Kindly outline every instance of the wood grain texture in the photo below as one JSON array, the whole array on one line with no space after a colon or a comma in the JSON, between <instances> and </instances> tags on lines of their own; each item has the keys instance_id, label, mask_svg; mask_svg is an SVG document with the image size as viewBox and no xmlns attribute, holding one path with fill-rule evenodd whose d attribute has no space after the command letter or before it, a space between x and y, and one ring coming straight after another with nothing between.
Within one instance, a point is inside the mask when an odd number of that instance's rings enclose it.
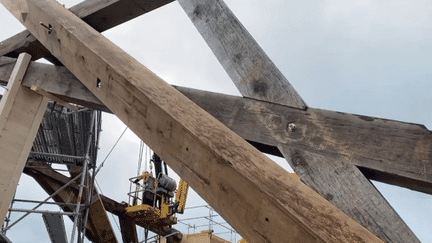
<instances>
[{"instance_id":1,"label":"wood grain texture","mask_svg":"<svg viewBox=\"0 0 432 243\"><path fill-rule=\"evenodd\" d=\"M307 105L285 77L270 59L246 29L222 0L177 0L192 21L238 89L243 96L306 110Z\"/></svg>"},{"instance_id":2,"label":"wood grain texture","mask_svg":"<svg viewBox=\"0 0 432 243\"><path fill-rule=\"evenodd\" d=\"M70 11L86 22L91 26L100 32L104 31L121 24L141 15L174 1L172 0L90 0L86 0L69 9ZM44 58L56 65L62 65L60 61L51 55L50 53L29 31L25 30L17 34L12 37L0 42L0 56L16 57L21 53L25 52L32 55L32 60L37 60L41 58Z\"/></svg>"},{"instance_id":3,"label":"wood grain texture","mask_svg":"<svg viewBox=\"0 0 432 243\"><path fill-rule=\"evenodd\" d=\"M368 178L426 193L432 194L432 133L422 125L408 123L366 116L310 108L306 111L301 111L287 107L255 100L220 94L179 87L176 88L189 98L245 139L249 141L264 145L265 149L277 147L281 144L294 148L311 152L325 156L344 156L353 164L359 167L362 171L367 170ZM287 129L290 123L296 124L296 129L293 133Z\"/></svg>"},{"instance_id":4,"label":"wood grain texture","mask_svg":"<svg viewBox=\"0 0 432 243\"><path fill-rule=\"evenodd\" d=\"M241 138L181 94L81 20L54 1L50 0L33 0L27 2L30 10L26 20L22 22L37 39L55 56L116 115L157 153L183 178L231 225L251 242L383 242L374 235L305 185L292 178L279 166L248 144ZM50 22L54 28L51 33L33 24L41 22ZM5 0L1 3L8 9L12 8L11 0Z\"/></svg>"},{"instance_id":5,"label":"wood grain texture","mask_svg":"<svg viewBox=\"0 0 432 243\"><path fill-rule=\"evenodd\" d=\"M311 127L310 121L306 123L307 119L314 116L313 109L309 108L306 112L286 107L253 100L204 92L197 92L190 89L179 88L183 93L216 117L220 119L234 131L253 141L263 143L270 143L277 146L295 171L305 183L377 235L386 242L420 242L405 223L386 200L352 162L351 158L340 153L327 153L326 147L316 147L304 143L306 139L329 131L328 120L316 120L315 126ZM363 130L358 127L351 127L351 137L359 137L355 135ZM288 128L290 123L296 124L296 129L292 132ZM322 139L331 139L323 134ZM334 134L339 132L335 127ZM286 133L285 140L281 135ZM368 153L364 149L359 152ZM356 147L351 147L355 153ZM401 152L395 149L394 153ZM368 141L358 141L363 142L368 143Z\"/></svg>"},{"instance_id":6,"label":"wood grain texture","mask_svg":"<svg viewBox=\"0 0 432 243\"><path fill-rule=\"evenodd\" d=\"M400 243L409 242L416 242L421 243L418 239L398 214L381 194L348 158L341 156L325 156L298 149L294 149L286 145L279 145L280 149L291 166L305 184L309 186L321 194L321 195L334 204L386 242L396 242Z\"/></svg>"},{"instance_id":7,"label":"wood grain texture","mask_svg":"<svg viewBox=\"0 0 432 243\"><path fill-rule=\"evenodd\" d=\"M18 59L17 65L12 73L6 92L0 103L0 224L2 224L5 218L29 153L47 105L48 101L42 96L21 86L21 81L24 75L31 57L26 54L22 54Z\"/></svg>"},{"instance_id":8,"label":"wood grain texture","mask_svg":"<svg viewBox=\"0 0 432 243\"><path fill-rule=\"evenodd\" d=\"M175 87L181 92L219 120L228 126L263 152L283 157L276 145L280 143L317 153L349 156L351 161L370 179L407 188L425 193L432 194L432 149L429 145L431 138L430 132L423 125L412 124L378 118L310 108L304 112L278 105L274 105L255 100L197 90L181 87ZM31 63L22 84L30 88L32 84L37 84L44 89L70 102L88 107L110 112L101 102L64 67L55 67L45 64ZM293 134L288 132L286 127L291 120L304 129L299 137L299 132ZM12 64L0 68L0 82L9 78ZM361 135L361 139L356 138Z\"/></svg>"},{"instance_id":9,"label":"wood grain texture","mask_svg":"<svg viewBox=\"0 0 432 243\"><path fill-rule=\"evenodd\" d=\"M29 88L34 85L50 93L59 97L63 100L68 102L103 111L110 112L108 108L101 103L79 80L64 67L34 62L31 62L27 70L27 74L22 81L22 85ZM0 57L0 84L6 85L16 61L16 58Z\"/></svg>"},{"instance_id":10,"label":"wood grain texture","mask_svg":"<svg viewBox=\"0 0 432 243\"><path fill-rule=\"evenodd\" d=\"M351 157L350 161L360 168L367 178L425 193L432 194L432 186L431 147L429 146L431 138L430 132L423 125L412 124L378 118L310 108L304 112L289 108L249 99L180 87L175 87L181 92L219 120L228 126L263 152L283 157L276 145L280 143L317 153L335 155L339 154ZM30 88L32 84L37 84L44 89L72 103L110 112L101 102L64 67L55 67L45 64L31 63L22 84ZM290 121L295 121L297 125L308 123L315 123L318 125L308 125L302 133L302 137L290 133L285 129ZM11 72L10 67L0 67L0 82L9 78ZM263 120L266 116L275 122L270 123ZM356 139L359 134L362 139Z\"/></svg>"}]
</instances>

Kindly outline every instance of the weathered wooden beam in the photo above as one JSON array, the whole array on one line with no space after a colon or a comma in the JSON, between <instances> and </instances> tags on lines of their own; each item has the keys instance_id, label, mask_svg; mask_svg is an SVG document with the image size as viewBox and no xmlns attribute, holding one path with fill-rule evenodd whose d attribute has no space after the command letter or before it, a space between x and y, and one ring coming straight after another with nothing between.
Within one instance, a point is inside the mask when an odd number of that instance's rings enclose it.
<instances>
[{"instance_id":1,"label":"weathered wooden beam","mask_svg":"<svg viewBox=\"0 0 432 243\"><path fill-rule=\"evenodd\" d=\"M52 101L54 101L71 110L76 112L80 110L79 109L77 106L69 104L69 103L59 97L54 95L39 87L35 85L33 85L29 88L33 91L45 97L46 97Z\"/></svg>"},{"instance_id":2,"label":"weathered wooden beam","mask_svg":"<svg viewBox=\"0 0 432 243\"><path fill-rule=\"evenodd\" d=\"M94 191L89 213L88 222L86 233L86 237L93 242L117 242L114 231L111 225L107 214L104 208L100 197L96 190ZM50 167L40 162L27 162L28 167L23 172L30 176L50 195L66 184L71 179L55 171ZM77 203L78 197L78 185L75 183L66 188L54 197L54 201L64 203ZM69 205L64 205L60 207L66 212L75 212L75 206ZM88 193L84 193L82 203L84 203L88 197ZM70 220L74 220L72 216Z\"/></svg>"},{"instance_id":3,"label":"weathered wooden beam","mask_svg":"<svg viewBox=\"0 0 432 243\"><path fill-rule=\"evenodd\" d=\"M407 123L372 117L310 108L306 111L300 111L287 107L249 99L180 87L175 87L182 93L263 152L283 157L278 148L278 144L286 144L300 149L331 156L344 155L364 173L367 178L425 193L432 194L432 149L427 145L431 143L431 132L421 125ZM22 84L30 88L32 84L40 85L40 87L73 103L109 112L108 108L104 105L64 67L55 67L51 65L36 63L31 63ZM0 81L9 79L10 73L7 66L0 67ZM300 126L303 132L289 133L287 127L290 122Z\"/></svg>"},{"instance_id":4,"label":"weathered wooden beam","mask_svg":"<svg viewBox=\"0 0 432 243\"><path fill-rule=\"evenodd\" d=\"M50 239L52 243L68 243L67 238L63 217L60 215L47 213L42 215L42 217L49 235Z\"/></svg>"},{"instance_id":5,"label":"weathered wooden beam","mask_svg":"<svg viewBox=\"0 0 432 243\"><path fill-rule=\"evenodd\" d=\"M307 109L306 104L282 73L270 59L246 29L222 0L177 0L194 24L243 96L265 101L289 106L301 109Z\"/></svg>"},{"instance_id":6,"label":"weathered wooden beam","mask_svg":"<svg viewBox=\"0 0 432 243\"><path fill-rule=\"evenodd\" d=\"M2 4L27 27L30 32L115 114L156 152L210 204L223 217L248 240L256 242L381 242L381 240L308 187L288 175L284 170L214 118L155 75L138 62L56 2L51 0L3 0ZM52 31L48 31L35 24L40 22L52 24Z\"/></svg>"},{"instance_id":7,"label":"weathered wooden beam","mask_svg":"<svg viewBox=\"0 0 432 243\"><path fill-rule=\"evenodd\" d=\"M121 24L141 15L174 1L175 0L86 0L69 9L70 11L82 19L92 27L100 32L104 31ZM51 54L29 31L25 30L6 40L0 43L0 56L17 57L20 53L25 52L32 55L32 60L36 60L41 58L45 58L56 65L63 65L55 58Z\"/></svg>"},{"instance_id":8,"label":"weathered wooden beam","mask_svg":"<svg viewBox=\"0 0 432 243\"><path fill-rule=\"evenodd\" d=\"M27 70L27 74L22 83L22 85L29 88L34 85L55 95L68 102L103 111L110 112L108 108L101 103L80 81L64 67L45 64L35 62L31 62ZM12 69L16 62L16 58L0 57L0 84L7 84L7 81L11 75Z\"/></svg>"},{"instance_id":9,"label":"weathered wooden beam","mask_svg":"<svg viewBox=\"0 0 432 243\"><path fill-rule=\"evenodd\" d=\"M125 215L123 216L119 216L119 220L120 228L122 236L123 243L139 243L137 233L136 226L131 219Z\"/></svg>"},{"instance_id":10,"label":"weathered wooden beam","mask_svg":"<svg viewBox=\"0 0 432 243\"><path fill-rule=\"evenodd\" d=\"M254 100L215 94L208 92L193 92L189 89L179 88L180 91L207 110L217 118L244 137L252 141L265 143L269 140L278 147L291 166L304 182L356 220L387 242L420 242L405 223L381 194L360 171L353 163L352 157L347 156L337 147L329 149L325 145L326 139L333 144L339 142L339 137L329 138L330 134L351 134L353 142L368 144L369 141L359 141L355 140L359 133L364 133L365 129L351 123L350 132L346 133L343 128L328 126L330 120L319 120L310 107L307 111L301 111L287 107ZM432 141L432 134L424 132L424 138ZM352 153L357 153L358 146L351 146ZM369 149L359 151L367 155ZM347 138L341 138L342 142L346 142ZM399 153L402 151L396 150L392 153ZM320 135L321 140L314 140ZM316 119L313 124L310 119ZM367 125L366 120L362 125ZM312 144L316 141L320 144ZM432 191L432 185L428 189ZM387 151L392 150L391 146ZM414 141L404 141L408 143Z\"/></svg>"},{"instance_id":11,"label":"weathered wooden beam","mask_svg":"<svg viewBox=\"0 0 432 243\"><path fill-rule=\"evenodd\" d=\"M29 61L30 63L31 56L27 54L22 54L19 57L15 68L8 83L7 90L0 103L0 224L3 224L16 188L30 151L48 102L48 99L20 85L25 74Z\"/></svg>"},{"instance_id":12,"label":"weathered wooden beam","mask_svg":"<svg viewBox=\"0 0 432 243\"><path fill-rule=\"evenodd\" d=\"M309 108L306 112L279 105L226 95L178 87L178 90L248 141L264 145L266 149L283 145L325 156L336 157L344 156L346 160L359 167L363 172L366 168L368 178L426 193L432 194L432 132L422 125L396 121L373 117ZM296 128L292 133L289 129L289 124L294 124Z\"/></svg>"},{"instance_id":13,"label":"weathered wooden beam","mask_svg":"<svg viewBox=\"0 0 432 243\"><path fill-rule=\"evenodd\" d=\"M304 183L318 192L324 197L378 236L386 242L396 242L400 243L409 242L415 242L420 243L419 240L403 220L382 195L375 187L360 171L356 166L351 163L347 157L343 156L325 156L294 148L290 146L281 144L279 147L288 162Z\"/></svg>"}]
</instances>

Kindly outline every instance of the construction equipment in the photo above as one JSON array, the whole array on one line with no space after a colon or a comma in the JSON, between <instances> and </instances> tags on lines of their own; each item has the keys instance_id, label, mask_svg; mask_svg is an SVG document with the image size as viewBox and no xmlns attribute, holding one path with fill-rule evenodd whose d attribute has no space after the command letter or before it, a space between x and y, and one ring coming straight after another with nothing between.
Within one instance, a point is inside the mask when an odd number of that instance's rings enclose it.
<instances>
[{"instance_id":1,"label":"construction equipment","mask_svg":"<svg viewBox=\"0 0 432 243\"><path fill-rule=\"evenodd\" d=\"M176 195L175 209L176 213L178 213L183 214L185 209L187 196L188 192L189 186L183 179L180 179L180 180Z\"/></svg>"},{"instance_id":2,"label":"construction equipment","mask_svg":"<svg viewBox=\"0 0 432 243\"><path fill-rule=\"evenodd\" d=\"M140 221L142 226L150 224L153 226L164 227L170 226L177 223L177 218L175 217L175 213L183 213L185 208L188 190L188 185L184 180L180 180L179 187L177 190L176 199L175 201L173 200L176 189L176 181L168 176L167 165L154 153L151 161L155 166L155 177L152 172L145 171L142 175L135 177L129 179L131 183L130 188L130 192L128 193L130 206L126 208L126 214L131 217ZM165 164L165 173L162 172L162 164Z\"/></svg>"}]
</instances>

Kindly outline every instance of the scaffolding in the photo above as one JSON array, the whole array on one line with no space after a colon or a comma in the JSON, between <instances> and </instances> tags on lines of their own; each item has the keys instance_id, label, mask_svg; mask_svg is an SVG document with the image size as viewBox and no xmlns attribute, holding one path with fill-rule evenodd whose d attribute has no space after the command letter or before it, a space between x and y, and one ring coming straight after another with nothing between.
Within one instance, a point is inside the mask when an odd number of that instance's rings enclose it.
<instances>
[{"instance_id":1,"label":"scaffolding","mask_svg":"<svg viewBox=\"0 0 432 243\"><path fill-rule=\"evenodd\" d=\"M187 213L184 215L197 215L196 217L180 218L178 222L187 228L187 234L194 234L202 231L207 230L213 234L225 239L234 243L237 242L237 239L241 239L241 236L226 222L222 218L213 208L208 205L199 205L201 206L186 207ZM186 230L183 232L186 233Z\"/></svg>"},{"instance_id":2,"label":"scaffolding","mask_svg":"<svg viewBox=\"0 0 432 243\"><path fill-rule=\"evenodd\" d=\"M87 109L78 112L74 112L54 102L49 104L25 168L25 173L31 176L34 171L47 170L61 173L68 172L74 177L65 184L53 192L44 201L24 199L19 199L14 196L11 202L9 211L3 224L1 230L1 236L3 240L7 242L6 233L14 226L31 214L41 214L52 242L67 242L67 238L64 223L62 216L67 215L73 222L72 231L70 239L71 243L75 241L79 243L84 242L88 220L89 210L94 189L94 183L95 177L97 152L101 128L101 112ZM74 185L78 188L78 195L76 199L72 198L70 202L61 202L53 199L67 188ZM40 210L39 208L45 205L56 205L63 211L45 210ZM11 222L12 212L21 213L25 214ZM64 146L61 145L66 143L74 148L74 151L64 151ZM29 208L27 205L22 208L16 208L17 203L29 205L36 204L36 206ZM58 165L66 166L67 169L60 169Z\"/></svg>"}]
</instances>

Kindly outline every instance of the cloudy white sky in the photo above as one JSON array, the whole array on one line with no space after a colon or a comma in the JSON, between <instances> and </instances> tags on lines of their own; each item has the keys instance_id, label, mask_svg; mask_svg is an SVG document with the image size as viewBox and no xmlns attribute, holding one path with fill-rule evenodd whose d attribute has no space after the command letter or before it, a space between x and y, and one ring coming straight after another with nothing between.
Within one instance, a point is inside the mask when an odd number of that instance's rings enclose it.
<instances>
[{"instance_id":1,"label":"cloudy white sky","mask_svg":"<svg viewBox=\"0 0 432 243\"><path fill-rule=\"evenodd\" d=\"M227 4L290 81L309 106L320 108L380 117L422 124L431 129L432 125L432 81L432 3L428 1L385 0L379 1L358 0L330 1L249 0L226 0ZM175 2L104 33L110 39L169 83L184 86L235 95L239 93L179 5ZM118 201L126 200L126 194L129 187L127 179L135 175L138 158L139 141L129 130L106 163L97 179L104 193ZM432 242L432 196L380 183L374 183L423 243ZM13 242L47 242L48 237L39 214L24 221L8 234ZM99 158L103 159L125 126L111 115L105 115ZM6 39L24 28L0 5L0 40ZM33 199L46 197L30 179L23 175L18 192L21 198ZM204 203L195 196L191 196L188 205L200 205ZM67 7L77 4L81 0L62 0ZM279 164L286 166L284 160L277 160Z\"/></svg>"}]
</instances>

